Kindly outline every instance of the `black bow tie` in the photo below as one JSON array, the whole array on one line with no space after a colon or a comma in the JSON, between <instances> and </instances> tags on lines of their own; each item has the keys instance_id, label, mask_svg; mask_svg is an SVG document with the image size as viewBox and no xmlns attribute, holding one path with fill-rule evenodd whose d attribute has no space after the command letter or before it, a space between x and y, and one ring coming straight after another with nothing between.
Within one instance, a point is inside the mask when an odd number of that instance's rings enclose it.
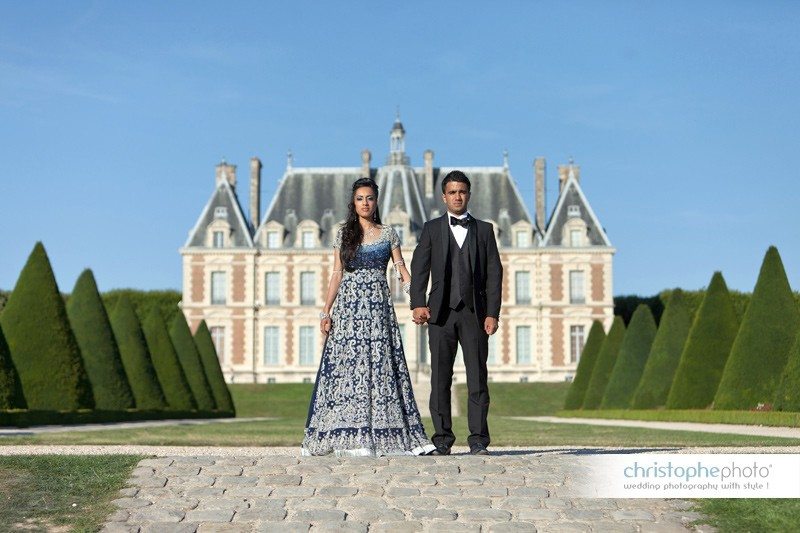
<instances>
[{"instance_id":1,"label":"black bow tie","mask_svg":"<svg viewBox=\"0 0 800 533\"><path fill-rule=\"evenodd\" d=\"M453 226L457 226L468 227L469 222L469 218L468 216L460 219L451 216L450 219L450 225Z\"/></svg>"}]
</instances>

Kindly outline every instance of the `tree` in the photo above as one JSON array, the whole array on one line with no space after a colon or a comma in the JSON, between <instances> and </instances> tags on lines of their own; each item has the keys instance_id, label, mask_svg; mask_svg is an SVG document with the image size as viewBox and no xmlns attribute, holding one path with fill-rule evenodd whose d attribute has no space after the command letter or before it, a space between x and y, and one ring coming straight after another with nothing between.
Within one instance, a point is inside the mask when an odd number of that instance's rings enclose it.
<instances>
[{"instance_id":1,"label":"tree","mask_svg":"<svg viewBox=\"0 0 800 533\"><path fill-rule=\"evenodd\" d=\"M635 409L649 409L664 406L691 326L691 316L684 302L683 291L675 288L669 299L651 348L641 380L632 400L631 407Z\"/></svg>"},{"instance_id":2,"label":"tree","mask_svg":"<svg viewBox=\"0 0 800 533\"><path fill-rule=\"evenodd\" d=\"M738 329L739 322L723 276L720 272L715 272L692 324L667 398L666 407L670 409L704 409L711 405L720 382L723 370Z\"/></svg>"},{"instance_id":3,"label":"tree","mask_svg":"<svg viewBox=\"0 0 800 533\"><path fill-rule=\"evenodd\" d=\"M170 409L179 410L193 410L197 406L179 361L160 311L157 307L153 307L143 323L143 331L161 387Z\"/></svg>"},{"instance_id":4,"label":"tree","mask_svg":"<svg viewBox=\"0 0 800 533\"><path fill-rule=\"evenodd\" d=\"M601 409L626 409L630 407L632 397L638 386L656 334L656 325L652 313L647 305L641 305L635 310L620 347L619 353L601 403Z\"/></svg>"},{"instance_id":5,"label":"tree","mask_svg":"<svg viewBox=\"0 0 800 533\"><path fill-rule=\"evenodd\" d=\"M205 321L202 320L195 333L194 338L206 376L213 394L215 401L218 410L235 414L235 407L223 375L217 354L209 331Z\"/></svg>"},{"instance_id":6,"label":"tree","mask_svg":"<svg viewBox=\"0 0 800 533\"><path fill-rule=\"evenodd\" d=\"M91 270L87 269L80 274L66 307L68 317L80 349L86 371L92 386L96 409L111 410L124 410L136 406L121 359L118 347L104 306Z\"/></svg>"},{"instance_id":7,"label":"tree","mask_svg":"<svg viewBox=\"0 0 800 533\"><path fill-rule=\"evenodd\" d=\"M192 335L183 313L178 313L173 321L169 331L170 336L192 392L199 410L210 411L215 409L216 405L211 391Z\"/></svg>"},{"instance_id":8,"label":"tree","mask_svg":"<svg viewBox=\"0 0 800 533\"><path fill-rule=\"evenodd\" d=\"M575 376L568 391L565 402L564 409L579 409L582 407L588 385L601 348L606 336L602 324L598 321L594 321L583 349L577 367Z\"/></svg>"},{"instance_id":9,"label":"tree","mask_svg":"<svg viewBox=\"0 0 800 533\"><path fill-rule=\"evenodd\" d=\"M26 404L19 379L15 368L13 364L8 346L3 333L2 328L0 328L0 410L18 409L22 409L26 408Z\"/></svg>"},{"instance_id":10,"label":"tree","mask_svg":"<svg viewBox=\"0 0 800 533\"><path fill-rule=\"evenodd\" d=\"M131 387L137 409L144 410L162 410L168 407L151 358L140 322L129 299L122 296L111 314L110 320L114 335L117 341L122 362Z\"/></svg>"},{"instance_id":11,"label":"tree","mask_svg":"<svg viewBox=\"0 0 800 533\"><path fill-rule=\"evenodd\" d=\"M63 300L59 292L47 254L41 242L37 242L20 274L14 289L0 318L14 365L18 373L24 395L29 409L58 410L92 409L94 402L91 385L84 369L79 347L70 326Z\"/></svg>"},{"instance_id":12,"label":"tree","mask_svg":"<svg viewBox=\"0 0 800 533\"><path fill-rule=\"evenodd\" d=\"M609 379L613 370L625 333L625 327L622 317L616 316L599 352L586 393L583 405L583 409L595 409L599 408Z\"/></svg>"},{"instance_id":13,"label":"tree","mask_svg":"<svg viewBox=\"0 0 800 533\"><path fill-rule=\"evenodd\" d=\"M778 388L775 394L774 402L774 406L777 410L784 411L800 411L800 334L798 334L789 355L789 360L784 371Z\"/></svg>"},{"instance_id":14,"label":"tree","mask_svg":"<svg viewBox=\"0 0 800 533\"><path fill-rule=\"evenodd\" d=\"M766 252L755 288L732 347L714 402L714 409L752 409L758 405L772 402L787 362L789 354L800 327L800 312L794 298L778 250L772 245Z\"/></svg>"}]
</instances>

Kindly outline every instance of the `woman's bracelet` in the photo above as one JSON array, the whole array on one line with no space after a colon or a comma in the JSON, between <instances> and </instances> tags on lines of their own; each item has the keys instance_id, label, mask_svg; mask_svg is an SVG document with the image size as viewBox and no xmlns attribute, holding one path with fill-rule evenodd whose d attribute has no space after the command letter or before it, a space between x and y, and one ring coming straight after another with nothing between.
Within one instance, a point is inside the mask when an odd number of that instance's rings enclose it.
<instances>
[{"instance_id":1,"label":"woman's bracelet","mask_svg":"<svg viewBox=\"0 0 800 533\"><path fill-rule=\"evenodd\" d=\"M331 318L329 313L323 311L319 313L319 316L320 320L323 320Z\"/></svg>"},{"instance_id":2,"label":"woman's bracelet","mask_svg":"<svg viewBox=\"0 0 800 533\"><path fill-rule=\"evenodd\" d=\"M410 292L411 281L408 281L402 284L402 290L407 294L411 293Z\"/></svg>"}]
</instances>

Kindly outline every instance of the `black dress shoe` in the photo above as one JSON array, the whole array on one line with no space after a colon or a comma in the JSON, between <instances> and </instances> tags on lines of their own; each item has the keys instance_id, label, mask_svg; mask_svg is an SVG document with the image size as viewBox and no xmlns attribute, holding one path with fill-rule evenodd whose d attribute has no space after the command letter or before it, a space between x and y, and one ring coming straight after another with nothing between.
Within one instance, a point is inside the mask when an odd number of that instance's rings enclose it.
<instances>
[{"instance_id":1,"label":"black dress shoe","mask_svg":"<svg viewBox=\"0 0 800 533\"><path fill-rule=\"evenodd\" d=\"M441 456L450 455L451 451L451 449L442 447L443 448L437 448L428 453L428 455L435 456Z\"/></svg>"},{"instance_id":2,"label":"black dress shoe","mask_svg":"<svg viewBox=\"0 0 800 533\"><path fill-rule=\"evenodd\" d=\"M470 453L473 455L490 455L490 453L486 447L482 444L475 444L470 447Z\"/></svg>"}]
</instances>

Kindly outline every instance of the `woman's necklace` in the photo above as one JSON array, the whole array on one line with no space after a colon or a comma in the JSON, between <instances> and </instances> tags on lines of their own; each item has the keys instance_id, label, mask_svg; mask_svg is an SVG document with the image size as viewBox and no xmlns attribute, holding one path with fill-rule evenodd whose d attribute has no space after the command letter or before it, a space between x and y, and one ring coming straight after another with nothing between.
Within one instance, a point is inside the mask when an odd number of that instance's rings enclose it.
<instances>
[{"instance_id":1,"label":"woman's necklace","mask_svg":"<svg viewBox=\"0 0 800 533\"><path fill-rule=\"evenodd\" d=\"M374 236L376 231L376 227L371 225L370 229L365 232L365 240L372 241Z\"/></svg>"}]
</instances>

